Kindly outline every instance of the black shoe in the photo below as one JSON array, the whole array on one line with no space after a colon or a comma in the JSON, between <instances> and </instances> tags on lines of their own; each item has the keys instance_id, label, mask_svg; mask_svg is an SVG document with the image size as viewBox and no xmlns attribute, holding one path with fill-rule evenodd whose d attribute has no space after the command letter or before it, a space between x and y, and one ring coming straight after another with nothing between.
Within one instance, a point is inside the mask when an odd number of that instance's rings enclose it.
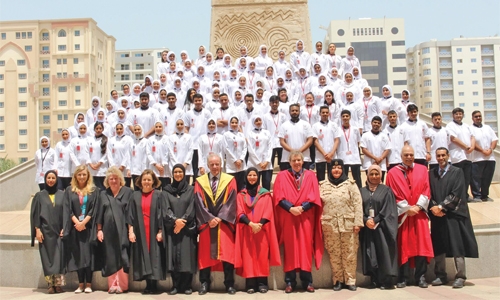
<instances>
[{"instance_id":1,"label":"black shoe","mask_svg":"<svg viewBox=\"0 0 500 300\"><path fill-rule=\"evenodd\" d=\"M396 287L399 288L405 288L407 285L407 283L405 279L404 281L400 282L397 283Z\"/></svg>"},{"instance_id":2,"label":"black shoe","mask_svg":"<svg viewBox=\"0 0 500 300\"><path fill-rule=\"evenodd\" d=\"M367 288L370 289L374 289L378 287L378 284L376 282L372 281L368 286Z\"/></svg>"},{"instance_id":3,"label":"black shoe","mask_svg":"<svg viewBox=\"0 0 500 300\"><path fill-rule=\"evenodd\" d=\"M175 288L172 289L172 290L167 293L170 295L176 295L178 292L179 291Z\"/></svg>"},{"instance_id":4,"label":"black shoe","mask_svg":"<svg viewBox=\"0 0 500 300\"><path fill-rule=\"evenodd\" d=\"M192 293L192 289L190 287L188 290L187 288L184 292L184 294L189 295L193 294Z\"/></svg>"},{"instance_id":5,"label":"black shoe","mask_svg":"<svg viewBox=\"0 0 500 300\"><path fill-rule=\"evenodd\" d=\"M428 284L425 280L425 277L422 275L419 280L418 282L418 286L421 288L428 288Z\"/></svg>"},{"instance_id":6,"label":"black shoe","mask_svg":"<svg viewBox=\"0 0 500 300\"><path fill-rule=\"evenodd\" d=\"M205 283L201 283L200 288L198 294L200 295L204 295L208 293L208 289L209 289L208 283L204 282Z\"/></svg>"},{"instance_id":7,"label":"black shoe","mask_svg":"<svg viewBox=\"0 0 500 300\"><path fill-rule=\"evenodd\" d=\"M227 293L230 295L234 295L236 293L236 289L235 288L231 286L232 287L228 287L227 289Z\"/></svg>"},{"instance_id":8,"label":"black shoe","mask_svg":"<svg viewBox=\"0 0 500 300\"><path fill-rule=\"evenodd\" d=\"M256 291L252 288L251 288L247 290L247 293L250 294L254 294L255 292Z\"/></svg>"},{"instance_id":9,"label":"black shoe","mask_svg":"<svg viewBox=\"0 0 500 300\"><path fill-rule=\"evenodd\" d=\"M491 198L488 197L481 199L483 202L493 202L495 201Z\"/></svg>"},{"instance_id":10,"label":"black shoe","mask_svg":"<svg viewBox=\"0 0 500 300\"><path fill-rule=\"evenodd\" d=\"M391 283L387 283L385 284L380 286L380 289L383 290L390 290L395 289L394 285Z\"/></svg>"},{"instance_id":11,"label":"black shoe","mask_svg":"<svg viewBox=\"0 0 500 300\"><path fill-rule=\"evenodd\" d=\"M150 289L149 288L145 288L142 292L141 294L147 295L145 294L151 294L152 293Z\"/></svg>"},{"instance_id":12,"label":"black shoe","mask_svg":"<svg viewBox=\"0 0 500 300\"><path fill-rule=\"evenodd\" d=\"M346 288L351 291L356 291L357 289L356 285L346 285Z\"/></svg>"},{"instance_id":13,"label":"black shoe","mask_svg":"<svg viewBox=\"0 0 500 300\"><path fill-rule=\"evenodd\" d=\"M266 286L259 286L259 292L262 293L267 293L268 291L268 287Z\"/></svg>"},{"instance_id":14,"label":"black shoe","mask_svg":"<svg viewBox=\"0 0 500 300\"><path fill-rule=\"evenodd\" d=\"M333 287L333 290L336 291L340 291L342 288L342 283L339 281L337 281Z\"/></svg>"},{"instance_id":15,"label":"black shoe","mask_svg":"<svg viewBox=\"0 0 500 300\"><path fill-rule=\"evenodd\" d=\"M457 278L454 282L452 287L455 288L462 288L464 287L465 279L459 278Z\"/></svg>"},{"instance_id":16,"label":"black shoe","mask_svg":"<svg viewBox=\"0 0 500 300\"><path fill-rule=\"evenodd\" d=\"M449 282L447 280L439 278L438 276L436 279L431 282L432 287L433 286L438 286L445 285Z\"/></svg>"}]
</instances>

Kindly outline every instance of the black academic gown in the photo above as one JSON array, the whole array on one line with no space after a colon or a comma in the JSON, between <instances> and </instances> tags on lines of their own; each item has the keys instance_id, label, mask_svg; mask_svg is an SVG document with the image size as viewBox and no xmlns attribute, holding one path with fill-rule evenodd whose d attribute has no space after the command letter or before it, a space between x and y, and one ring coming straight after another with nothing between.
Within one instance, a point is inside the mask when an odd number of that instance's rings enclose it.
<instances>
[{"instance_id":1,"label":"black academic gown","mask_svg":"<svg viewBox=\"0 0 500 300\"><path fill-rule=\"evenodd\" d=\"M197 269L197 238L196 217L194 203L194 187L188 184L186 188L177 195L173 195L165 191L166 199L166 205L164 209L165 232L167 239L167 271L172 272L180 272L195 273ZM181 231L177 234L174 233L174 229L175 221L179 218L187 220L185 225Z\"/></svg>"},{"instance_id":2,"label":"black academic gown","mask_svg":"<svg viewBox=\"0 0 500 300\"><path fill-rule=\"evenodd\" d=\"M32 201L30 217L31 225L31 245L33 248L36 235L35 227L40 228L44 238L43 242L39 244L39 249L44 276L59 274L65 274L65 269L63 259L63 245L60 233L63 228L63 207L64 193L58 190L55 195L54 204L52 203L46 190L43 190L35 194Z\"/></svg>"},{"instance_id":3,"label":"black academic gown","mask_svg":"<svg viewBox=\"0 0 500 300\"><path fill-rule=\"evenodd\" d=\"M97 245L96 250L96 270L101 269L102 276L106 277L111 275L123 268L126 273L128 273L129 267L129 248L128 231L126 221L126 214L129 202L131 201L133 190L127 187L122 187L115 199L110 188L100 192L100 204L97 210L96 219L96 224L101 224L104 238L102 242L96 241Z\"/></svg>"},{"instance_id":4,"label":"black academic gown","mask_svg":"<svg viewBox=\"0 0 500 300\"><path fill-rule=\"evenodd\" d=\"M394 195L391 189L385 185L379 184L372 196L367 186L360 189L363 202L363 222L366 223L369 217L370 201L374 212L374 222L379 224L377 228L373 230L365 226L361 229L360 236L362 255L363 274L377 277L378 283L383 284L392 277L398 276L398 257L397 244L398 216L396 203Z\"/></svg>"},{"instance_id":5,"label":"black academic gown","mask_svg":"<svg viewBox=\"0 0 500 300\"><path fill-rule=\"evenodd\" d=\"M77 231L72 220L73 215L77 218L82 215L82 211L78 194L71 191L72 187L69 185L64 194L64 208L63 212L64 232L63 239L65 246L65 261L67 265L67 271L70 272L89 267L94 271L94 258L95 244L91 242L96 233L95 222L95 214L99 201L99 189L97 188L92 192L87 195L86 211L84 217L91 216L90 220L86 225L86 229L82 231Z\"/></svg>"},{"instance_id":6,"label":"black academic gown","mask_svg":"<svg viewBox=\"0 0 500 300\"><path fill-rule=\"evenodd\" d=\"M155 190L153 192L150 210L150 248L149 252L146 242L146 238L142 208L142 191L134 191L129 207L127 215L127 224L132 225L136 236L136 242L132 243L132 255L133 277L133 281L139 281L147 279L152 280L163 280L166 278L165 265L165 247L164 242L157 242L156 237L157 231L163 227L162 212L162 204L165 200L161 191ZM165 235L162 240L165 241Z\"/></svg>"},{"instance_id":7,"label":"black academic gown","mask_svg":"<svg viewBox=\"0 0 500 300\"><path fill-rule=\"evenodd\" d=\"M465 257L478 258L478 248L471 221L467 201L467 196L463 171L459 168L450 165L449 169L442 179L439 175L439 167L429 171L429 179L431 191L431 200L429 206L429 215L431 222L431 237L435 256L445 253L447 257ZM441 203L448 195L453 195L458 197L462 200L456 210L452 211L446 211L444 217L437 217L432 214L430 208Z\"/></svg>"}]
</instances>

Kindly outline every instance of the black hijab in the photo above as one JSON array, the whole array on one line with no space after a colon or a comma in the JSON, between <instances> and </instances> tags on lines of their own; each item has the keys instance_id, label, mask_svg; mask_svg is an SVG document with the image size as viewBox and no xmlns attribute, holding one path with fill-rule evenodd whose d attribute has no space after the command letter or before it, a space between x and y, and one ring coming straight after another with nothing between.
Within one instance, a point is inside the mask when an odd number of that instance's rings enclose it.
<instances>
[{"instance_id":1,"label":"black hijab","mask_svg":"<svg viewBox=\"0 0 500 300\"><path fill-rule=\"evenodd\" d=\"M331 162L332 168L329 170L328 175L328 181L334 185L338 185L347 180L348 178L347 174L344 171L344 164L343 160L339 159L333 159ZM334 166L335 166L338 165L342 166L342 175L338 178L334 178L331 172Z\"/></svg>"},{"instance_id":2,"label":"black hijab","mask_svg":"<svg viewBox=\"0 0 500 300\"><path fill-rule=\"evenodd\" d=\"M257 195L260 178L258 170L254 167L249 167L251 168L248 168L245 174L245 180L247 192L251 197L255 197ZM251 171L254 171L257 175L257 181L252 185L249 183L247 177Z\"/></svg>"},{"instance_id":3,"label":"black hijab","mask_svg":"<svg viewBox=\"0 0 500 300\"><path fill-rule=\"evenodd\" d=\"M49 193L47 194L51 195L55 194L58 190L57 188L58 182L58 177L56 172L52 170L45 172L44 183L44 189ZM47 181L47 176L51 173L55 175L56 179L56 180L55 184L51 187L48 186Z\"/></svg>"},{"instance_id":4,"label":"black hijab","mask_svg":"<svg viewBox=\"0 0 500 300\"><path fill-rule=\"evenodd\" d=\"M186 172L185 167L181 164L176 164L172 169L172 183L167 185L165 188L166 191L171 194L175 196L177 196L183 193L186 189L188 185L186 177ZM184 175L182 180L180 181L175 181L173 174L175 169L177 169L177 168L181 169Z\"/></svg>"}]
</instances>

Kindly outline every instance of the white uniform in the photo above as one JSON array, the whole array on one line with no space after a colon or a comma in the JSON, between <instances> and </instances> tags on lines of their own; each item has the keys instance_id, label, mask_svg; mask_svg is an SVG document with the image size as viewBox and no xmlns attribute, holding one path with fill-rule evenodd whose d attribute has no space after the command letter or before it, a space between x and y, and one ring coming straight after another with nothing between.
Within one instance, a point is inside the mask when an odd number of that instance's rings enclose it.
<instances>
[{"instance_id":1,"label":"white uniform","mask_svg":"<svg viewBox=\"0 0 500 300\"><path fill-rule=\"evenodd\" d=\"M77 166L84 164L86 164L88 160L89 154L87 139L86 137L81 137L79 136L72 139L71 138L70 146L71 154L70 152L70 157L72 162L71 173L73 173Z\"/></svg>"},{"instance_id":2,"label":"white uniform","mask_svg":"<svg viewBox=\"0 0 500 300\"><path fill-rule=\"evenodd\" d=\"M331 152L334 146L335 139L339 138L340 140L341 133L339 129L338 125L331 121L326 122L328 123L322 123L321 121L317 121L312 127L314 138L316 138L323 149L327 153ZM320 152L316 147L315 163L326 162L324 156Z\"/></svg>"},{"instance_id":3,"label":"white uniform","mask_svg":"<svg viewBox=\"0 0 500 300\"><path fill-rule=\"evenodd\" d=\"M342 82L341 82L335 92L335 100L338 102L345 104L347 103L346 96L347 92L352 92L353 94L353 102L361 102L363 97L363 95L362 91L357 84L354 81L350 83Z\"/></svg>"},{"instance_id":4,"label":"white uniform","mask_svg":"<svg viewBox=\"0 0 500 300\"><path fill-rule=\"evenodd\" d=\"M402 162L401 155L401 151L404 146L404 143L408 141L410 137L408 137L403 129L397 125L394 129L388 125L382 133L386 135L389 139L391 146L391 151L388 156L388 161L389 165L394 164L398 164Z\"/></svg>"},{"instance_id":5,"label":"white uniform","mask_svg":"<svg viewBox=\"0 0 500 300\"><path fill-rule=\"evenodd\" d=\"M385 150L391 150L391 145L389 139L386 134L379 132L378 134L374 134L371 130L364 133L361 138L360 145L361 148L365 148L371 153L375 156L380 157ZM370 158L366 155L364 155L363 163L362 166L362 170L367 170L374 162L374 160ZM386 171L387 169L386 163L386 159L383 159L379 165L382 171Z\"/></svg>"},{"instance_id":6,"label":"white uniform","mask_svg":"<svg viewBox=\"0 0 500 300\"><path fill-rule=\"evenodd\" d=\"M142 133L141 137L138 138L134 135L133 142L131 145L131 150L130 163L129 167L131 175L141 175L144 170L148 169L147 160L147 151L148 139L144 138Z\"/></svg>"},{"instance_id":7,"label":"white uniform","mask_svg":"<svg viewBox=\"0 0 500 300\"><path fill-rule=\"evenodd\" d=\"M327 70L330 70L335 67L338 71L340 69L341 61L342 61L342 57L339 55L334 55L326 54L324 55L328 58L329 64L329 66Z\"/></svg>"},{"instance_id":8,"label":"white uniform","mask_svg":"<svg viewBox=\"0 0 500 300\"><path fill-rule=\"evenodd\" d=\"M91 125L93 123L97 120L97 113L100 108L101 100L98 96L94 96L93 98L92 96L91 105L94 100L94 99L98 101L98 105L95 107L92 106L92 107L87 110L85 117L87 124L87 125Z\"/></svg>"},{"instance_id":9,"label":"white uniform","mask_svg":"<svg viewBox=\"0 0 500 300\"><path fill-rule=\"evenodd\" d=\"M264 56L262 53L262 48L264 47L268 48L264 45L259 46L259 55L252 60L254 61L256 66L256 70L259 74L260 75L264 77L266 68L273 65L273 61L267 54L267 52ZM247 67L249 64L249 62L247 62Z\"/></svg>"},{"instance_id":10,"label":"white uniform","mask_svg":"<svg viewBox=\"0 0 500 300\"><path fill-rule=\"evenodd\" d=\"M290 63L285 60L278 59L275 63L274 61L273 67L274 71L277 76L281 76L284 78L285 78L285 74L287 69L291 69L291 67Z\"/></svg>"},{"instance_id":11,"label":"white uniform","mask_svg":"<svg viewBox=\"0 0 500 300\"><path fill-rule=\"evenodd\" d=\"M358 128L351 126L346 130L342 125L340 129L341 134L339 146L337 152L336 158L343 160L345 165L360 165L361 163L360 155L358 146L361 138Z\"/></svg>"},{"instance_id":12,"label":"white uniform","mask_svg":"<svg viewBox=\"0 0 500 300\"><path fill-rule=\"evenodd\" d=\"M94 176L102 177L106 176L106 172L108 168L107 158L106 151L103 155L101 152L101 148L102 136L98 138L94 137L87 137L89 153L87 164L95 164L100 162L102 163L98 170L94 170L89 166L88 168L91 175Z\"/></svg>"},{"instance_id":13,"label":"white uniform","mask_svg":"<svg viewBox=\"0 0 500 300\"><path fill-rule=\"evenodd\" d=\"M330 65L329 60L323 53L316 51L317 52L311 54L310 59L310 69L313 70L314 70L314 66L315 64L319 64L321 68L322 71L324 72L328 70Z\"/></svg>"},{"instance_id":14,"label":"white uniform","mask_svg":"<svg viewBox=\"0 0 500 300\"><path fill-rule=\"evenodd\" d=\"M247 140L248 158L247 167L255 167L259 172L261 171L272 170L271 160L273 148L273 138L268 130L262 128L258 129L254 128L247 134ZM263 162L268 162L267 168L264 170L258 165ZM252 119L255 120L255 117ZM278 143L279 145L279 138Z\"/></svg>"},{"instance_id":15,"label":"white uniform","mask_svg":"<svg viewBox=\"0 0 500 300\"><path fill-rule=\"evenodd\" d=\"M271 140L271 146L274 150L274 148L281 148L280 141L278 135L281 127L289 118L283 113L279 111L275 114L270 111L264 115L262 120L263 122L263 128L270 132Z\"/></svg>"},{"instance_id":16,"label":"white uniform","mask_svg":"<svg viewBox=\"0 0 500 300\"><path fill-rule=\"evenodd\" d=\"M373 118L373 117L382 115L380 107L380 100L377 96L372 96L368 98L363 98L362 103L364 112L363 125L363 132L366 132L371 130L371 122Z\"/></svg>"},{"instance_id":17,"label":"white uniform","mask_svg":"<svg viewBox=\"0 0 500 300\"><path fill-rule=\"evenodd\" d=\"M300 119L301 119L307 122L312 126L318 122L319 122L320 118L320 107L314 104L310 106L305 105L300 107Z\"/></svg>"},{"instance_id":18,"label":"white uniform","mask_svg":"<svg viewBox=\"0 0 500 300\"><path fill-rule=\"evenodd\" d=\"M347 55L341 61L339 72L343 77L346 73L352 73L354 67L357 67L359 71L360 76L361 74L361 67L359 59L355 56L351 56Z\"/></svg>"},{"instance_id":19,"label":"white uniform","mask_svg":"<svg viewBox=\"0 0 500 300\"><path fill-rule=\"evenodd\" d=\"M224 150L225 144L223 135L222 135L215 132L211 133L204 134L197 139L197 143L195 139L195 143L198 150L198 168L204 167L206 173L209 171L207 164L208 155L212 152L220 156L222 163L224 160Z\"/></svg>"},{"instance_id":20,"label":"white uniform","mask_svg":"<svg viewBox=\"0 0 500 300\"><path fill-rule=\"evenodd\" d=\"M229 119L237 113L234 110L234 108L228 107L224 109L220 107L219 108L214 110L212 113L211 118L212 118L217 121L222 120L226 120L228 121L228 125L223 127L221 126L217 126L217 131L219 134L223 134L227 131L229 130Z\"/></svg>"},{"instance_id":21,"label":"white uniform","mask_svg":"<svg viewBox=\"0 0 500 300\"><path fill-rule=\"evenodd\" d=\"M296 43L297 46L298 42L302 42L303 46L303 50L301 51L296 50L295 52L291 53L290 58L290 64L292 68L293 73L298 74L299 70L302 66L305 70L309 70L310 64L310 55L308 52L304 51L305 47L303 41L299 40Z\"/></svg>"},{"instance_id":22,"label":"white uniform","mask_svg":"<svg viewBox=\"0 0 500 300\"><path fill-rule=\"evenodd\" d=\"M158 110L149 107L144 110L141 107L128 112L128 123L131 126L138 124L142 126L145 134L154 127L155 122L160 119Z\"/></svg>"},{"instance_id":23,"label":"white uniform","mask_svg":"<svg viewBox=\"0 0 500 300\"><path fill-rule=\"evenodd\" d=\"M447 124L446 130L449 134L450 138L453 137L457 138L465 144L465 145L470 146L471 144L471 138L473 135L469 125L463 123L460 125L453 121ZM450 159L453 164L458 163L462 161L467 160L472 161L472 154L466 154L464 149L460 148L458 145L451 141L449 147Z\"/></svg>"},{"instance_id":24,"label":"white uniform","mask_svg":"<svg viewBox=\"0 0 500 300\"><path fill-rule=\"evenodd\" d=\"M55 154L54 163L52 167L53 170L57 170L58 177L71 177L71 168L72 164L70 155L71 151L69 137L68 140L63 140L57 143L55 149Z\"/></svg>"},{"instance_id":25,"label":"white uniform","mask_svg":"<svg viewBox=\"0 0 500 300\"><path fill-rule=\"evenodd\" d=\"M449 147L450 140L449 139L449 135L445 127L441 127L440 129L434 128L436 127L433 127L429 128L429 137L431 141L431 160L428 162L431 164L437 164L436 153L437 148L442 147L444 147L448 149Z\"/></svg>"},{"instance_id":26,"label":"white uniform","mask_svg":"<svg viewBox=\"0 0 500 300\"><path fill-rule=\"evenodd\" d=\"M167 144L169 165L172 167L178 164L187 164L186 171L186 175L193 175L193 170L191 165L193 154L193 140L190 134L177 132L168 136Z\"/></svg>"},{"instance_id":27,"label":"white uniform","mask_svg":"<svg viewBox=\"0 0 500 300\"><path fill-rule=\"evenodd\" d=\"M249 112L246 107L239 110L237 116L239 120L239 123L242 129L246 137L248 133L248 132L252 130L254 125L251 122L253 116L257 116L262 115L262 114L261 110L257 107L253 106L253 109Z\"/></svg>"},{"instance_id":28,"label":"white uniform","mask_svg":"<svg viewBox=\"0 0 500 300\"><path fill-rule=\"evenodd\" d=\"M351 117L350 124L355 128L359 129L363 129L364 115L364 111L361 103L350 102L345 105L342 106L342 109L349 110L351 113Z\"/></svg>"},{"instance_id":29,"label":"white uniform","mask_svg":"<svg viewBox=\"0 0 500 300\"><path fill-rule=\"evenodd\" d=\"M483 124L481 128L474 125L470 126L470 130L475 138L476 144L483 149L489 149L493 141L498 141L498 138L493 130L489 125ZM472 154L472 162L487 161L495 161L494 153L492 152L490 156L486 156L475 149Z\"/></svg>"},{"instance_id":30,"label":"white uniform","mask_svg":"<svg viewBox=\"0 0 500 300\"><path fill-rule=\"evenodd\" d=\"M300 149L304 144L308 138L312 138L313 136L311 125L307 122L299 119L299 121L295 123L289 120L281 125L278 136L281 140L282 137L292 149ZM303 152L304 158L303 162L311 162L310 151L309 147ZM283 149L282 158L281 162L289 162L289 151Z\"/></svg>"},{"instance_id":31,"label":"white uniform","mask_svg":"<svg viewBox=\"0 0 500 300\"><path fill-rule=\"evenodd\" d=\"M156 176L165 178L166 177L170 177L170 172L168 164L167 136L155 134L148 138L147 150L148 164L149 168L152 169ZM159 164L165 168L162 176L154 165Z\"/></svg>"},{"instance_id":32,"label":"white uniform","mask_svg":"<svg viewBox=\"0 0 500 300\"><path fill-rule=\"evenodd\" d=\"M178 108L171 109L167 106L163 106L159 112L160 118L162 121L164 129L164 134L168 136L174 133L176 129L176 122L179 118L184 120L184 111Z\"/></svg>"},{"instance_id":33,"label":"white uniform","mask_svg":"<svg viewBox=\"0 0 500 300\"><path fill-rule=\"evenodd\" d=\"M187 112L184 116L184 124L194 141L199 141L200 136L204 135L207 131L207 125L208 121L211 117L209 110L203 109L199 112L193 109ZM198 150L198 143L195 142L193 148L194 150Z\"/></svg>"},{"instance_id":34,"label":"white uniform","mask_svg":"<svg viewBox=\"0 0 500 300\"><path fill-rule=\"evenodd\" d=\"M35 182L38 184L43 184L45 181L45 173L50 170L55 170L53 168L56 157L55 158L56 153L54 149L50 148L50 139L43 135L40 139L40 145L42 140L43 139L47 139L48 143L48 148L42 148L38 149L35 153L35 164L37 169L36 171Z\"/></svg>"},{"instance_id":35,"label":"white uniform","mask_svg":"<svg viewBox=\"0 0 500 300\"><path fill-rule=\"evenodd\" d=\"M245 137L242 133L237 131L229 130L223 134L224 140L224 153L226 157L226 165L225 163L227 173L235 173L247 170L246 169L246 164L245 159L247 152L247 146L246 142ZM236 160L241 160L242 164L241 168L237 168L235 164Z\"/></svg>"},{"instance_id":36,"label":"white uniform","mask_svg":"<svg viewBox=\"0 0 500 300\"><path fill-rule=\"evenodd\" d=\"M413 147L414 151L414 155L415 159L425 159L427 152L425 139L429 137L429 131L427 126L424 122L417 119L415 122L410 121L408 120L400 126L405 132L405 133L410 139L408 140L408 144Z\"/></svg>"},{"instance_id":37,"label":"white uniform","mask_svg":"<svg viewBox=\"0 0 500 300\"><path fill-rule=\"evenodd\" d=\"M126 177L127 172L130 168L130 157L132 146L134 142L131 137L124 134L125 135L119 136L114 136L108 140L106 153L107 153L108 162L110 167L114 166L118 168L122 166L125 167L123 171L123 176Z\"/></svg>"}]
</instances>

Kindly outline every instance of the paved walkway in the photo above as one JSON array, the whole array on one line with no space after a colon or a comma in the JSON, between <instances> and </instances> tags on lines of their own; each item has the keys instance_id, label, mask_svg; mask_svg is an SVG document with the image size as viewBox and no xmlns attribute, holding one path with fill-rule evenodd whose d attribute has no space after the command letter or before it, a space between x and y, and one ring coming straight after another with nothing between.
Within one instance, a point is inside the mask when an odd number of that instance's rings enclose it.
<instances>
[{"instance_id":1,"label":"paved walkway","mask_svg":"<svg viewBox=\"0 0 500 300\"><path fill-rule=\"evenodd\" d=\"M500 277L494 278L474 279L466 282L466 286L461 289L453 289L449 286L431 287L424 289L414 286L405 288L385 291L377 289L372 290L360 288L355 292L344 290L337 292L331 290L321 289L312 294L301 292L286 294L282 291L270 291L266 294L257 294L249 295L243 292L239 292L233 296L222 293L210 293L204 296L200 296L195 293L189 296L185 295L170 296L165 293L160 295L146 296L139 293L130 293L119 295L110 295L103 291L96 291L92 294L76 295L72 292L67 292L55 295L48 295L45 290L39 289L0 287L0 299L85 299L166 299L201 299L210 300L233 299L258 299L260 300L271 299L275 300L284 299L317 300L322 299L366 299L373 300L406 299L500 299Z\"/></svg>"}]
</instances>

